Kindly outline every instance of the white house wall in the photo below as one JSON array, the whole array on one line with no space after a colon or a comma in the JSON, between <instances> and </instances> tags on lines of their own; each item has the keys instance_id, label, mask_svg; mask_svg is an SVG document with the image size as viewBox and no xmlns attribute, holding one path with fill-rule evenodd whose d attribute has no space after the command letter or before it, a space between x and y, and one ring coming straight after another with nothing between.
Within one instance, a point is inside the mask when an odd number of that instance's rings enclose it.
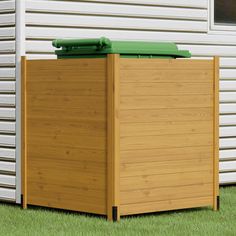
<instances>
[{"instance_id":1,"label":"white house wall","mask_svg":"<svg viewBox=\"0 0 236 236\"><path fill-rule=\"evenodd\" d=\"M26 26L25 30L26 38L26 53L28 58L55 58L54 53L54 49L51 45L52 39L59 38L84 38L105 36L111 39L121 40L170 41L176 42L180 49L186 49L191 51L194 58L208 58L215 55L220 56L220 154L220 183L236 183L236 35L224 34L208 34L208 0L180 0L176 1L170 0L109 0L65 1L43 0L26 0ZM12 37L14 40L14 30L11 28L5 28L0 30L0 37ZM2 68L3 77L14 79L14 68ZM10 54L5 60L0 58L0 61L7 61L12 65L13 60ZM6 47L14 52L7 41ZM8 20L12 22L13 18L8 15ZM11 101L10 96L7 101ZM5 101L3 97L1 101Z\"/></svg>"},{"instance_id":2,"label":"white house wall","mask_svg":"<svg viewBox=\"0 0 236 236\"><path fill-rule=\"evenodd\" d=\"M15 117L16 119L15 112L15 1L0 1L0 200L5 200L16 201L16 179L15 175L16 171L15 145L16 141L15 134Z\"/></svg>"}]
</instances>

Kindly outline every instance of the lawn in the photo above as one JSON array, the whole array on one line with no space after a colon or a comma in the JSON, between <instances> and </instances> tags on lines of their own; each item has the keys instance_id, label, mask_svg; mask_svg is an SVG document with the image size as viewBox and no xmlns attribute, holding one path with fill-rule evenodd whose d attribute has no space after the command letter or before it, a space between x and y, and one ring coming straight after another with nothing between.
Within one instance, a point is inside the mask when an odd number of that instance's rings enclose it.
<instances>
[{"instance_id":1,"label":"lawn","mask_svg":"<svg viewBox=\"0 0 236 236\"><path fill-rule=\"evenodd\" d=\"M166 236L179 235L184 236L197 235L218 236L216 235L225 236L236 235L236 187L222 187L220 191L221 197L221 208L219 212L213 212L210 208L205 208L190 210L185 210L160 213L131 217L122 218L119 223L106 222L105 218L93 216L87 216L82 214L31 207L27 210L22 210L19 206L3 204L0 204L0 235L18 235L22 236L45 235L120 235L124 236L141 235L157 235Z\"/></svg>"}]
</instances>

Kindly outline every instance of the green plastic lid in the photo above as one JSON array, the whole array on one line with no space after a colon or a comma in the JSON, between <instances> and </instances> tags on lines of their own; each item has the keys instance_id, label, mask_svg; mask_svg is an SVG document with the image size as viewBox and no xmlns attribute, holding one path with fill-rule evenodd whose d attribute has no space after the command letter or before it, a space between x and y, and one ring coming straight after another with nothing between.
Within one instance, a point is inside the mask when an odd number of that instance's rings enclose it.
<instances>
[{"instance_id":1,"label":"green plastic lid","mask_svg":"<svg viewBox=\"0 0 236 236\"><path fill-rule=\"evenodd\" d=\"M56 50L55 52L58 57L68 56L91 55L89 56L95 55L118 54L129 56L138 56L136 55L143 56L156 56L178 58L187 58L191 57L190 51L184 50L178 50L178 47L174 43L152 42L130 41L114 41L104 37L97 39L59 39L53 40L52 45L61 50Z\"/></svg>"}]
</instances>

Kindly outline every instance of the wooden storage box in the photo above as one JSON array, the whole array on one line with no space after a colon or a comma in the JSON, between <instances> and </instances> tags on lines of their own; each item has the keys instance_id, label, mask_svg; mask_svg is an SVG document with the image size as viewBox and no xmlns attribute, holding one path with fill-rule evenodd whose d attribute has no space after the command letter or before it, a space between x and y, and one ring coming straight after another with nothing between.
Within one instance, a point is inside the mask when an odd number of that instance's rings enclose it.
<instances>
[{"instance_id":1,"label":"wooden storage box","mask_svg":"<svg viewBox=\"0 0 236 236\"><path fill-rule=\"evenodd\" d=\"M217 209L217 198L219 194L218 182L218 58L211 60L171 59L146 59L122 58L116 54L110 54L105 58L46 60L22 60L22 171L24 208L28 204L107 215L109 220L119 220L120 216L143 213L207 206Z\"/></svg>"}]
</instances>

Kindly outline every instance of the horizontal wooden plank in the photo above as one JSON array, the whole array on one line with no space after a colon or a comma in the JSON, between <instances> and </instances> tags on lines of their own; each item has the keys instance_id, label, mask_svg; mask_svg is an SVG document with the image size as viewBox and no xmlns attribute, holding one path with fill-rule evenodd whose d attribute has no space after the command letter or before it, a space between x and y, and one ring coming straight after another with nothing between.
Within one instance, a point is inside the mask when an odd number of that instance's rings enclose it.
<instances>
[{"instance_id":1,"label":"horizontal wooden plank","mask_svg":"<svg viewBox=\"0 0 236 236\"><path fill-rule=\"evenodd\" d=\"M156 188L168 187L182 185L189 185L201 183L207 183L210 179L210 182L213 176L213 175L212 171L197 171L192 173L186 172L169 174L159 175L143 175L130 177L125 177L121 178L120 183L120 191L127 191L146 189L146 190Z\"/></svg>"},{"instance_id":2,"label":"horizontal wooden plank","mask_svg":"<svg viewBox=\"0 0 236 236\"><path fill-rule=\"evenodd\" d=\"M15 176L7 175L1 175L0 173L0 186L15 187L16 183L16 178ZM1 194L0 197L1 199Z\"/></svg>"},{"instance_id":3,"label":"horizontal wooden plank","mask_svg":"<svg viewBox=\"0 0 236 236\"><path fill-rule=\"evenodd\" d=\"M236 127L229 126L227 127L220 127L220 137L236 137Z\"/></svg>"},{"instance_id":4,"label":"horizontal wooden plank","mask_svg":"<svg viewBox=\"0 0 236 236\"><path fill-rule=\"evenodd\" d=\"M0 121L0 133L15 133L15 122Z\"/></svg>"},{"instance_id":5,"label":"horizontal wooden plank","mask_svg":"<svg viewBox=\"0 0 236 236\"><path fill-rule=\"evenodd\" d=\"M208 133L209 134L181 134L171 135L147 136L125 137L121 137L120 142L120 146L121 150L130 150L149 149L164 148L168 148L182 147L183 145L188 146L195 146L212 145L213 140L212 139L212 134Z\"/></svg>"},{"instance_id":6,"label":"horizontal wooden plank","mask_svg":"<svg viewBox=\"0 0 236 236\"><path fill-rule=\"evenodd\" d=\"M122 29L147 30L157 30L180 31L207 32L207 21L191 21L183 20L161 19L136 18L126 17L119 17L107 16L75 15L66 15L55 14L53 15L40 13L36 14L32 13L26 13L26 24L36 26L48 26L71 27L99 28Z\"/></svg>"},{"instance_id":7,"label":"horizontal wooden plank","mask_svg":"<svg viewBox=\"0 0 236 236\"><path fill-rule=\"evenodd\" d=\"M213 130L212 121L180 121L176 122L175 121L171 122L164 122L152 123L154 122L148 123L122 123L120 126L120 137L139 136L160 135L165 135L170 134L168 135L177 134L192 134L209 133L213 132Z\"/></svg>"},{"instance_id":8,"label":"horizontal wooden plank","mask_svg":"<svg viewBox=\"0 0 236 236\"><path fill-rule=\"evenodd\" d=\"M185 172L206 171L212 171L212 167L213 168L211 164L212 162L211 158L206 158L202 159L200 158L196 158L198 159L180 160L174 160L159 162L153 162L133 163L129 163L121 164L120 169L120 176L122 177L126 177L133 176L162 174L179 173Z\"/></svg>"},{"instance_id":9,"label":"horizontal wooden plank","mask_svg":"<svg viewBox=\"0 0 236 236\"><path fill-rule=\"evenodd\" d=\"M14 39L15 37L15 27L7 27L9 28L2 27L4 28L0 28L0 39Z\"/></svg>"},{"instance_id":10,"label":"horizontal wooden plank","mask_svg":"<svg viewBox=\"0 0 236 236\"><path fill-rule=\"evenodd\" d=\"M0 68L0 80L7 79L7 78L11 79L15 78L15 68Z\"/></svg>"},{"instance_id":11,"label":"horizontal wooden plank","mask_svg":"<svg viewBox=\"0 0 236 236\"><path fill-rule=\"evenodd\" d=\"M85 81L84 79L82 82L78 76L77 82L76 80L72 81L71 82L69 78L67 83L56 81L52 81L52 78L50 78L51 81L39 81L35 81L29 84L29 89L28 94L31 96L43 95L47 96L51 96L55 95L60 96L70 96L74 97L79 96L106 96L106 83L104 82L99 82L95 83L94 81Z\"/></svg>"},{"instance_id":12,"label":"horizontal wooden plank","mask_svg":"<svg viewBox=\"0 0 236 236\"><path fill-rule=\"evenodd\" d=\"M0 1L0 12L3 13L7 12L11 12L15 11L15 0L9 0L5 1Z\"/></svg>"},{"instance_id":13,"label":"horizontal wooden plank","mask_svg":"<svg viewBox=\"0 0 236 236\"><path fill-rule=\"evenodd\" d=\"M220 153L220 160L231 160L235 159L236 161L236 150L232 149L228 149L230 150L220 150L219 155Z\"/></svg>"},{"instance_id":14,"label":"horizontal wooden plank","mask_svg":"<svg viewBox=\"0 0 236 236\"><path fill-rule=\"evenodd\" d=\"M0 136L0 146L11 147L15 147L15 135L7 135L3 134L1 135Z\"/></svg>"},{"instance_id":15,"label":"horizontal wooden plank","mask_svg":"<svg viewBox=\"0 0 236 236\"><path fill-rule=\"evenodd\" d=\"M14 66L15 64L15 55L11 55L7 54L8 55L0 55L0 67L5 66Z\"/></svg>"},{"instance_id":16,"label":"horizontal wooden plank","mask_svg":"<svg viewBox=\"0 0 236 236\"><path fill-rule=\"evenodd\" d=\"M15 25L15 14L0 14L0 26L6 26ZM1 13L1 9L0 11Z\"/></svg>"},{"instance_id":17,"label":"horizontal wooden plank","mask_svg":"<svg viewBox=\"0 0 236 236\"><path fill-rule=\"evenodd\" d=\"M152 69L147 67L151 67L151 65L147 66L145 64L145 68L148 69L149 76L147 78L147 70L140 69L142 63L148 62L146 61L140 61L138 64L137 62L136 69L133 65L130 70L127 67L125 70L121 70L120 75L120 79L121 83L176 83L177 80L180 83L190 82L193 83L204 83L204 82L208 83L212 82L213 74L213 72L209 70L207 73L204 69L201 69L205 71L195 70L183 70L184 63L178 68L182 67L182 70L177 71L176 73L177 67L175 71L174 68L169 68L169 66L165 65L157 65L160 63L152 63ZM167 66L166 70L158 70L153 67L159 68L157 67L160 66ZM139 69L137 68L139 65ZM186 65L189 66L191 65Z\"/></svg>"},{"instance_id":18,"label":"horizontal wooden plank","mask_svg":"<svg viewBox=\"0 0 236 236\"><path fill-rule=\"evenodd\" d=\"M16 164L13 162L0 161L0 172L7 172L14 173L16 169Z\"/></svg>"},{"instance_id":19,"label":"horizontal wooden plank","mask_svg":"<svg viewBox=\"0 0 236 236\"><path fill-rule=\"evenodd\" d=\"M220 125L236 125L236 115L220 115Z\"/></svg>"},{"instance_id":20,"label":"horizontal wooden plank","mask_svg":"<svg viewBox=\"0 0 236 236\"><path fill-rule=\"evenodd\" d=\"M219 163L219 168L220 172L236 172L236 161L223 161Z\"/></svg>"},{"instance_id":21,"label":"horizontal wooden plank","mask_svg":"<svg viewBox=\"0 0 236 236\"><path fill-rule=\"evenodd\" d=\"M146 110L144 109L134 110L133 109L131 113L130 110L124 110L120 111L120 119L122 123L131 122L137 123L140 122L152 122L169 121L173 121L173 115L175 121L190 121L211 120L212 118L212 109L206 108L181 108L177 109L175 108L171 108L169 109L160 109Z\"/></svg>"},{"instance_id":22,"label":"horizontal wooden plank","mask_svg":"<svg viewBox=\"0 0 236 236\"><path fill-rule=\"evenodd\" d=\"M0 93L14 93L15 91L15 82L13 81L0 81Z\"/></svg>"},{"instance_id":23,"label":"horizontal wooden plank","mask_svg":"<svg viewBox=\"0 0 236 236\"><path fill-rule=\"evenodd\" d=\"M71 2L67 1L61 2L57 1L53 2L47 1L26 1L26 10L30 12L50 13L75 14L82 14L97 15L133 17L154 18L165 18L169 19L171 18L175 19L194 20L207 20L207 9L197 9L187 8L183 10L182 8L174 8L153 6L135 5L121 4L117 5L104 3L97 4L99 3L77 2Z\"/></svg>"},{"instance_id":24,"label":"horizontal wooden plank","mask_svg":"<svg viewBox=\"0 0 236 236\"><path fill-rule=\"evenodd\" d=\"M0 108L0 119L4 119L15 120L15 108Z\"/></svg>"},{"instance_id":25,"label":"horizontal wooden plank","mask_svg":"<svg viewBox=\"0 0 236 236\"><path fill-rule=\"evenodd\" d=\"M0 159L4 159L14 161L15 159L15 149L0 148Z\"/></svg>"},{"instance_id":26,"label":"horizontal wooden plank","mask_svg":"<svg viewBox=\"0 0 236 236\"><path fill-rule=\"evenodd\" d=\"M208 4L207 0L204 0L197 2L194 0L179 0L178 2L174 2L171 0L159 0L158 2L155 0L124 0L121 2L125 4L136 5L145 5L164 6L169 6L173 7L173 6L177 7L196 8L207 8ZM81 1L89 2L104 3L102 2L108 3L120 3L120 0L104 0L101 2L100 0L83 0ZM32 0L28 0L27 0L27 4L28 6L30 1L32 2Z\"/></svg>"},{"instance_id":27,"label":"horizontal wooden plank","mask_svg":"<svg viewBox=\"0 0 236 236\"><path fill-rule=\"evenodd\" d=\"M211 195L209 196L204 197L184 198L172 200L167 200L155 202L149 202L132 204L122 205L120 207L120 214L123 215L128 215L133 214L154 212L179 209L191 208L198 207L209 206L213 205L213 199Z\"/></svg>"},{"instance_id":28,"label":"horizontal wooden plank","mask_svg":"<svg viewBox=\"0 0 236 236\"><path fill-rule=\"evenodd\" d=\"M0 41L0 52L6 52L11 53L15 52L15 41Z\"/></svg>"},{"instance_id":29,"label":"horizontal wooden plank","mask_svg":"<svg viewBox=\"0 0 236 236\"><path fill-rule=\"evenodd\" d=\"M80 38L98 38L102 35L111 39L118 40L127 40L150 41L157 41L170 42L170 38L172 42L189 45L186 46L187 50L192 50L190 44L197 44L195 45L203 44L207 44L205 47L205 52L201 48L201 53L197 53L197 49L193 55L198 56L208 55L211 56L216 55L216 52L211 50L212 54L206 52L209 45L228 45L232 48L236 43L236 35L216 34L181 32L181 34L178 32L171 32L151 31L134 30L126 31L128 30L106 29L102 29L76 28L67 28L65 27L61 28L44 27L40 27L26 26L26 36L27 42L26 46L28 51L40 51L40 50L47 52L46 48L51 45L51 41L40 41L40 43L28 39L46 39L50 40L62 37L61 33L63 30L63 38L78 38L78 34Z\"/></svg>"},{"instance_id":30,"label":"horizontal wooden plank","mask_svg":"<svg viewBox=\"0 0 236 236\"><path fill-rule=\"evenodd\" d=\"M219 176L220 182L220 184L232 184L236 183L236 172L230 172L228 173L220 173L220 178Z\"/></svg>"},{"instance_id":31,"label":"horizontal wooden plank","mask_svg":"<svg viewBox=\"0 0 236 236\"><path fill-rule=\"evenodd\" d=\"M149 83L145 83L145 81L138 83L127 83L123 81L120 86L120 92L121 96L132 96L139 95L141 96L149 94L147 95L153 95L164 95L168 94L173 95L193 95L197 94L199 95L208 94L208 95L213 93L212 84L213 83L195 83L179 82L175 82Z\"/></svg>"},{"instance_id":32,"label":"horizontal wooden plank","mask_svg":"<svg viewBox=\"0 0 236 236\"><path fill-rule=\"evenodd\" d=\"M213 183L211 182L207 183L203 183L199 182L198 184L189 185L185 186L175 186L159 188L154 188L146 190L142 190L125 191L121 191L120 197L120 201L121 205L132 204L137 203L152 202L159 201L174 200L182 198L194 198L206 196L211 196L213 188Z\"/></svg>"},{"instance_id":33,"label":"horizontal wooden plank","mask_svg":"<svg viewBox=\"0 0 236 236\"><path fill-rule=\"evenodd\" d=\"M199 159L206 159L213 155L212 148L211 146L200 146L198 147L189 147L169 148L155 149L133 150L121 150L120 154L120 158L121 164L132 163L154 162L174 161L173 160L173 159L178 160L182 160Z\"/></svg>"},{"instance_id":34,"label":"horizontal wooden plank","mask_svg":"<svg viewBox=\"0 0 236 236\"><path fill-rule=\"evenodd\" d=\"M220 148L224 149L231 148L236 148L236 138L220 138Z\"/></svg>"},{"instance_id":35,"label":"horizontal wooden plank","mask_svg":"<svg viewBox=\"0 0 236 236\"><path fill-rule=\"evenodd\" d=\"M190 108L209 107L213 107L213 96L211 95L185 95L179 96L172 95L174 96L165 95L167 96L161 96L158 95L154 96L121 96L120 101L120 109L122 110L147 109L156 109L169 108L167 109L174 108Z\"/></svg>"},{"instance_id":36,"label":"horizontal wooden plank","mask_svg":"<svg viewBox=\"0 0 236 236\"><path fill-rule=\"evenodd\" d=\"M225 102L223 103L232 102L236 102L236 91L234 92L220 92L220 102Z\"/></svg>"},{"instance_id":37,"label":"horizontal wooden plank","mask_svg":"<svg viewBox=\"0 0 236 236\"><path fill-rule=\"evenodd\" d=\"M5 106L9 107L10 106L14 107L15 105L15 94L9 94L11 95L7 94L0 94L0 106L3 106L1 107Z\"/></svg>"},{"instance_id":38,"label":"horizontal wooden plank","mask_svg":"<svg viewBox=\"0 0 236 236\"><path fill-rule=\"evenodd\" d=\"M103 164L106 160L106 151L104 150L88 149L78 148L74 146L70 145L65 146L61 145L59 146L54 143L50 143L47 145L43 145L31 144L30 148L29 150L32 156L37 156L39 152L40 154L42 159L46 159L49 158L52 160L67 160L69 159L73 161L77 161L98 162L103 162ZM80 155L77 154L79 153Z\"/></svg>"},{"instance_id":39,"label":"horizontal wooden plank","mask_svg":"<svg viewBox=\"0 0 236 236\"><path fill-rule=\"evenodd\" d=\"M14 189L4 188L0 187L0 199L4 200L15 201L16 197L16 190Z\"/></svg>"}]
</instances>

